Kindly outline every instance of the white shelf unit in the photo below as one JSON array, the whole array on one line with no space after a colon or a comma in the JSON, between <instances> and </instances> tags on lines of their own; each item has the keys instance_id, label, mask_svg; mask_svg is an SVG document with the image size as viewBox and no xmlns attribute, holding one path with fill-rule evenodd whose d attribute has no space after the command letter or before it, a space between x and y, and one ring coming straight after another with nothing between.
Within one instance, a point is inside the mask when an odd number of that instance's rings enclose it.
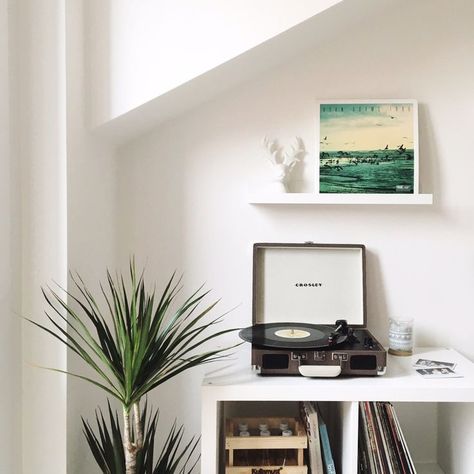
<instances>
[{"instance_id":1,"label":"white shelf unit","mask_svg":"<svg viewBox=\"0 0 474 474\"><path fill-rule=\"evenodd\" d=\"M296 204L305 205L429 205L433 204L433 194L331 194L303 193L284 193L280 194L268 193L251 193L248 198L249 204L258 205L292 205Z\"/></svg>"},{"instance_id":2,"label":"white shelf unit","mask_svg":"<svg viewBox=\"0 0 474 474\"><path fill-rule=\"evenodd\" d=\"M330 379L310 379L302 377L261 377L249 368L224 369L222 374L214 374L203 381L202 390L202 439L201 473L206 474L221 474L219 461L222 457L222 415L226 404L241 402L261 402L263 407L268 406L268 402L280 402L309 400L328 403L339 432L335 434L337 440L336 455L342 474L357 474L358 411L359 401L393 401L399 408L406 404L424 404L418 411L418 405L413 405L410 418L418 416L420 419L411 419L405 428L415 426L422 430L424 423L430 431L433 427L437 432L430 437L437 440L437 459L417 465L419 473L467 474L474 472L474 458L471 452L474 435L474 418L470 414L474 406L474 364L453 349L417 348L411 357L388 356L386 375L375 377L349 377ZM464 378L438 379L425 379L412 368L413 361L419 357L457 363L456 371L462 374ZM453 444L442 438L456 432L463 442ZM436 415L433 419L425 420L427 411L424 407L433 407ZM438 429L438 411L443 411L443 426ZM455 428L449 426L451 409L457 424ZM450 463L451 469L445 471L440 467ZM466 411L467 416L459 415L458 408ZM452 468L452 462L456 463L456 470ZM420 444L424 439L416 439ZM459 468L459 462L465 463Z\"/></svg>"}]
</instances>

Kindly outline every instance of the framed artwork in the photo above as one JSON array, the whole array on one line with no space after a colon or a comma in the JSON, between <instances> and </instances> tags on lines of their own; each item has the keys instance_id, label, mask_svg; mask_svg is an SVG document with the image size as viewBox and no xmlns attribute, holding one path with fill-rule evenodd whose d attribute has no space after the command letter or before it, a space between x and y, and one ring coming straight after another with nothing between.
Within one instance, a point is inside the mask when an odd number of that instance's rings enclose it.
<instances>
[{"instance_id":1,"label":"framed artwork","mask_svg":"<svg viewBox=\"0 0 474 474\"><path fill-rule=\"evenodd\" d=\"M319 159L317 182L317 193L362 193L366 194L389 193L418 194L418 169L419 165L418 144L418 109L416 100L334 100L318 102L318 143L317 147Z\"/></svg>"}]
</instances>

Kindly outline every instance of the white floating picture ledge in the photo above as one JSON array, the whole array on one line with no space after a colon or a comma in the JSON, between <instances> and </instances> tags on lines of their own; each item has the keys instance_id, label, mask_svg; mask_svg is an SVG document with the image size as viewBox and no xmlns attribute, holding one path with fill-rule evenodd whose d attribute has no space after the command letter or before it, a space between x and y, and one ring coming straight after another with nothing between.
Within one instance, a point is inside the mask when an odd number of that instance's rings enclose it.
<instances>
[{"instance_id":1,"label":"white floating picture ledge","mask_svg":"<svg viewBox=\"0 0 474 474\"><path fill-rule=\"evenodd\" d=\"M374 205L431 205L433 202L433 194L333 194L299 193L284 193L280 194L264 193L254 193L249 196L249 204L260 205L285 205L289 204L322 205L363 205L367 204Z\"/></svg>"}]
</instances>

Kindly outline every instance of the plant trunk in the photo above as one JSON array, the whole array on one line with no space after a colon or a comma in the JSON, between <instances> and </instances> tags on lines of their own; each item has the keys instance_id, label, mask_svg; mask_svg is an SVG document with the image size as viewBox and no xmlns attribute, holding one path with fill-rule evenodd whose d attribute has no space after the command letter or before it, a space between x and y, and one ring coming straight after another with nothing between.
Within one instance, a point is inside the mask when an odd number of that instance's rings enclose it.
<instances>
[{"instance_id":1,"label":"plant trunk","mask_svg":"<svg viewBox=\"0 0 474 474\"><path fill-rule=\"evenodd\" d=\"M140 402L135 402L133 405L134 422L135 440L137 451L141 450L143 447L143 427L141 421Z\"/></svg>"},{"instance_id":2,"label":"plant trunk","mask_svg":"<svg viewBox=\"0 0 474 474\"><path fill-rule=\"evenodd\" d=\"M137 448L135 444L132 440L131 432L130 417L130 413L129 409L124 407L123 409L124 425L124 439L123 439L125 458L125 462L126 474L136 474L136 468Z\"/></svg>"}]
</instances>

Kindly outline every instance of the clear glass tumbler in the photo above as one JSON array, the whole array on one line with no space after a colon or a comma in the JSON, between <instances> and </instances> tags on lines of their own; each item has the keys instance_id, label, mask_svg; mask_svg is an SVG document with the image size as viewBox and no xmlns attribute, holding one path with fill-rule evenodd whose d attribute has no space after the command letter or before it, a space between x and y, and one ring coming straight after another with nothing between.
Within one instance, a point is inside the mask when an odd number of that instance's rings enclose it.
<instances>
[{"instance_id":1,"label":"clear glass tumbler","mask_svg":"<svg viewBox=\"0 0 474 474\"><path fill-rule=\"evenodd\" d=\"M389 318L389 353L394 355L405 356L413 355L413 319Z\"/></svg>"}]
</instances>

